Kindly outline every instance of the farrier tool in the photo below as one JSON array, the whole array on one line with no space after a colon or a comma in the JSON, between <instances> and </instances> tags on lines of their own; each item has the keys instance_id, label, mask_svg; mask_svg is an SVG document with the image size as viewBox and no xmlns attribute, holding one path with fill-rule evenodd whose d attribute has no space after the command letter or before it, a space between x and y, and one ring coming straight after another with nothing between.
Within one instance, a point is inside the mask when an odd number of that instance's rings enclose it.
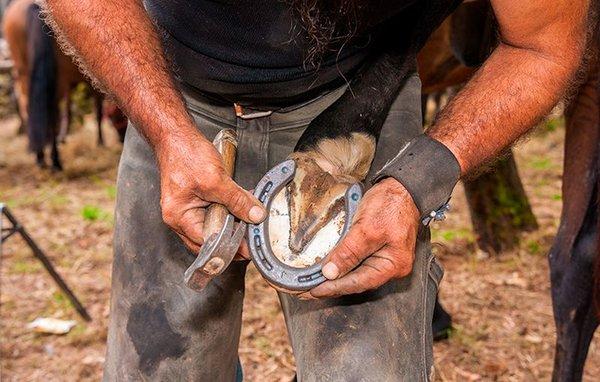
<instances>
[{"instance_id":1,"label":"farrier tool","mask_svg":"<svg viewBox=\"0 0 600 382\"><path fill-rule=\"evenodd\" d=\"M236 225L234 216L229 213L225 206L213 202L207 209L203 227L203 232L206 239L196 259L184 273L184 281L189 288L200 291L214 278L223 272L229 265L236 254L244 235L246 228L246 223L240 222ZM221 154L226 172L229 176L233 176L237 146L237 135L234 129L223 129L217 135L213 141L217 151Z\"/></svg>"},{"instance_id":2,"label":"farrier tool","mask_svg":"<svg viewBox=\"0 0 600 382\"><path fill-rule=\"evenodd\" d=\"M294 267L284 263L273 254L269 238L269 212L266 219L261 223L257 225L252 224L248 225L248 242L252 260L263 277L273 285L286 291L297 292L309 290L320 284L326 280L322 273L322 265L320 261L310 266L302 268ZM268 213L271 209L271 205L275 196L294 178L296 167L294 160L286 160L269 171L256 186L254 194L264 205ZM340 235L340 239L346 234L350 227L353 218L363 194L363 189L361 183L356 183L349 186L345 193L345 219L343 228Z\"/></svg>"}]
</instances>

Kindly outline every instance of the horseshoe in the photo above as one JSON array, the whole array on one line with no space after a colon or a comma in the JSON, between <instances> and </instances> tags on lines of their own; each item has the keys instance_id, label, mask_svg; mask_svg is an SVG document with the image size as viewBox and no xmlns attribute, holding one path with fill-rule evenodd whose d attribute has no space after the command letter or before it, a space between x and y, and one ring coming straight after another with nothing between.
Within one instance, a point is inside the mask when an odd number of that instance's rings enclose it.
<instances>
[{"instance_id":1,"label":"horseshoe","mask_svg":"<svg viewBox=\"0 0 600 382\"><path fill-rule=\"evenodd\" d=\"M284 263L276 257L271 250L268 230L269 226L269 213L266 219L258 225L249 224L247 237L252 260L260 273L268 282L283 290L298 292L309 290L326 281L322 273L322 264L319 262L308 267L302 268L293 267ZM273 198L293 179L296 168L295 160L286 160L273 168L260 180L255 189L254 194L264 205L267 211L270 211ZM353 218L363 194L363 186L359 183L353 183L345 192L345 222L338 242L343 238L349 229Z\"/></svg>"}]
</instances>

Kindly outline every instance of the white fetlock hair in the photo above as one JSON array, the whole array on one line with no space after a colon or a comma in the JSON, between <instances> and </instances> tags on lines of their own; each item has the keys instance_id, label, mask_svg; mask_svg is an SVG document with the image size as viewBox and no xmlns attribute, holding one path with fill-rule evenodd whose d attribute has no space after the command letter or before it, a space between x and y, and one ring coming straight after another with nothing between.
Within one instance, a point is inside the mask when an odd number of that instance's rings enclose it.
<instances>
[{"instance_id":1,"label":"white fetlock hair","mask_svg":"<svg viewBox=\"0 0 600 382\"><path fill-rule=\"evenodd\" d=\"M290 156L293 159L302 156L308 156L315 160L318 165L324 170L340 180L351 182L362 181L366 177L375 154L376 142L374 137L365 133L353 132L349 137L329 138L323 139L316 144L310 151L294 153Z\"/></svg>"}]
</instances>

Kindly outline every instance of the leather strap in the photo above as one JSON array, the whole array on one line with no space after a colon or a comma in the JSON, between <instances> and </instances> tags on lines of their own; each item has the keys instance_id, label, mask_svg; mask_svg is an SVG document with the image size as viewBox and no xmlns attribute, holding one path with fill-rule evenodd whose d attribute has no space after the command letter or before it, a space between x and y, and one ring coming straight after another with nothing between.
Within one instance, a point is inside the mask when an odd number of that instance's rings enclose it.
<instances>
[{"instance_id":1,"label":"leather strap","mask_svg":"<svg viewBox=\"0 0 600 382\"><path fill-rule=\"evenodd\" d=\"M425 225L438 215L442 216L454 188L460 177L460 165L451 151L440 142L423 134L408 142L393 159L386 164L375 176L371 182L375 183L384 178L391 177L400 182L408 191L412 197L418 209Z\"/></svg>"}]
</instances>

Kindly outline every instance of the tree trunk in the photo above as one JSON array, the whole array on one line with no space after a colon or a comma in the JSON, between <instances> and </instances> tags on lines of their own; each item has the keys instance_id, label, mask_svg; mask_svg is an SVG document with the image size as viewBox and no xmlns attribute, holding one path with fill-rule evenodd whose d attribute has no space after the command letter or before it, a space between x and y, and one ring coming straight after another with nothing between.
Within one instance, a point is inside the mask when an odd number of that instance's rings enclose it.
<instances>
[{"instance_id":1,"label":"tree trunk","mask_svg":"<svg viewBox=\"0 0 600 382\"><path fill-rule=\"evenodd\" d=\"M512 151L510 155L498 161L492 170L483 174L475 179L464 183L465 189L473 226L479 247L488 253L495 254L512 249L519 243L519 232L537 229L538 225L521 182Z\"/></svg>"}]
</instances>

